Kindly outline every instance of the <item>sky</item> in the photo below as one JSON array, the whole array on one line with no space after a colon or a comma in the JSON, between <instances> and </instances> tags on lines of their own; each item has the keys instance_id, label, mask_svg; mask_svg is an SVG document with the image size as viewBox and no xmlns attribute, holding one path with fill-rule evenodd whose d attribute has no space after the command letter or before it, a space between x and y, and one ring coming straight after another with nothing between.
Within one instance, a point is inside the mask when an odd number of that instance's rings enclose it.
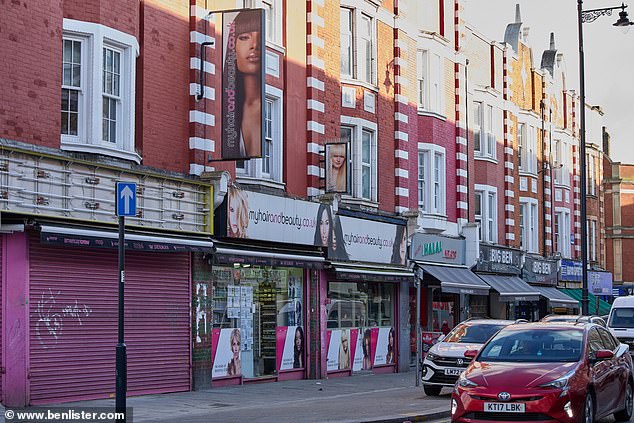
<instances>
[{"instance_id":1,"label":"sky","mask_svg":"<svg viewBox=\"0 0 634 423\"><path fill-rule=\"evenodd\" d=\"M611 137L611 157L613 161L634 165L634 24L625 35L620 27L611 26L618 18L619 9L613 11L611 16L602 16L592 23L585 23L583 27L585 66L585 91L587 104L601 105L605 113L604 122ZM549 48L550 33L555 32L556 49L564 55L568 89L574 89L579 93L579 81L577 0L464 0L464 18L479 32L494 41L503 41L506 25L515 21L515 5L520 4L521 16L524 27L529 26L528 44L533 50L533 59L536 66L540 65L543 51ZM583 10L620 6L622 0L583 0ZM634 0L626 10L629 18L634 21Z\"/></svg>"}]
</instances>

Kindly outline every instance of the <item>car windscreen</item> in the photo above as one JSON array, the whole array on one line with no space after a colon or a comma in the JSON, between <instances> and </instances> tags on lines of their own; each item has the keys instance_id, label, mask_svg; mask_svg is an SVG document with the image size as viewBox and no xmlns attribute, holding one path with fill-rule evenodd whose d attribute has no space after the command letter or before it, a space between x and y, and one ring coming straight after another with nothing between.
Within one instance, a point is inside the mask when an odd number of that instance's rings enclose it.
<instances>
[{"instance_id":1,"label":"car windscreen","mask_svg":"<svg viewBox=\"0 0 634 423\"><path fill-rule=\"evenodd\" d=\"M608 326L614 328L634 328L634 308L614 308L609 318Z\"/></svg>"},{"instance_id":2,"label":"car windscreen","mask_svg":"<svg viewBox=\"0 0 634 423\"><path fill-rule=\"evenodd\" d=\"M500 331L481 351L477 361L514 362L572 362L579 361L581 357L583 341L583 331L579 329L552 330L546 329L527 329L523 330L512 330Z\"/></svg>"},{"instance_id":3,"label":"car windscreen","mask_svg":"<svg viewBox=\"0 0 634 423\"><path fill-rule=\"evenodd\" d=\"M461 324L452 330L442 342L470 343L483 344L488 341L488 339L506 325L503 324Z\"/></svg>"}]
</instances>

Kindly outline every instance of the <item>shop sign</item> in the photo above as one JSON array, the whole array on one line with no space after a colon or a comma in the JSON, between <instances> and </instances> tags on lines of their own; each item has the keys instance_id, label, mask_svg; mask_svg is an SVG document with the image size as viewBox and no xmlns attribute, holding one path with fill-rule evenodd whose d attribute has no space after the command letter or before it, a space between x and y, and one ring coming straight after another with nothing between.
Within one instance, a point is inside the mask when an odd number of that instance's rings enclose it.
<instances>
[{"instance_id":1,"label":"shop sign","mask_svg":"<svg viewBox=\"0 0 634 423\"><path fill-rule=\"evenodd\" d=\"M526 282L533 283L556 286L558 273L557 262L556 260L549 260L526 256L522 272L522 277Z\"/></svg>"},{"instance_id":2,"label":"shop sign","mask_svg":"<svg viewBox=\"0 0 634 423\"><path fill-rule=\"evenodd\" d=\"M431 234L416 233L412 237L410 249L410 259L416 261L421 261L439 263L446 263L462 265L465 263L464 260L466 244L464 239L449 238Z\"/></svg>"},{"instance_id":3,"label":"shop sign","mask_svg":"<svg viewBox=\"0 0 634 423\"><path fill-rule=\"evenodd\" d=\"M581 261L577 261L562 259L560 263L560 274L559 279L562 281L573 281L582 282L582 273L583 269Z\"/></svg>"},{"instance_id":4,"label":"shop sign","mask_svg":"<svg viewBox=\"0 0 634 423\"><path fill-rule=\"evenodd\" d=\"M602 272L588 271L588 287L590 292L595 295L605 295L612 296L613 294L612 286L613 286L612 276L612 272Z\"/></svg>"},{"instance_id":5,"label":"shop sign","mask_svg":"<svg viewBox=\"0 0 634 423\"><path fill-rule=\"evenodd\" d=\"M521 272L521 252L516 250L500 247L496 247L480 244L480 256L477 263L476 268L477 271L497 273L515 274L520 276Z\"/></svg>"},{"instance_id":6,"label":"shop sign","mask_svg":"<svg viewBox=\"0 0 634 423\"><path fill-rule=\"evenodd\" d=\"M405 265L407 235L405 226L339 215L334 214L330 205L242 190L236 187L230 187L227 197L225 219L217 224L223 229L228 237L327 247L329 259L344 261L357 261L375 263Z\"/></svg>"}]
</instances>

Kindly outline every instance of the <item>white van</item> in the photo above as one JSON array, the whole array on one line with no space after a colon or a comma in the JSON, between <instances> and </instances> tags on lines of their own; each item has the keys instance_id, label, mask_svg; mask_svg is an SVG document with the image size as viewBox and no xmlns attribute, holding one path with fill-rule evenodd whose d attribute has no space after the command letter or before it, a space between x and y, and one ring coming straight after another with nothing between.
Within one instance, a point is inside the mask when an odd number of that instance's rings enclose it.
<instances>
[{"instance_id":1,"label":"white van","mask_svg":"<svg viewBox=\"0 0 634 423\"><path fill-rule=\"evenodd\" d=\"M607 326L613 334L622 343L629 345L631 354L634 354L634 296L625 296L623 297L617 297L613 302L607 321Z\"/></svg>"}]
</instances>

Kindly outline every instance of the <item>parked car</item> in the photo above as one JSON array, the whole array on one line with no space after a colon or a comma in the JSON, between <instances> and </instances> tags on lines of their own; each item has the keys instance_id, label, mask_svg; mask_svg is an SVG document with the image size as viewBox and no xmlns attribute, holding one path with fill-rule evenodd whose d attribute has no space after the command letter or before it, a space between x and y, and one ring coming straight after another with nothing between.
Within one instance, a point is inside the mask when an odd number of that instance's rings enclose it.
<instances>
[{"instance_id":1,"label":"parked car","mask_svg":"<svg viewBox=\"0 0 634 423\"><path fill-rule=\"evenodd\" d=\"M624 296L615 298L607 319L607 324L608 328L619 341L630 346L630 354L634 354L634 296Z\"/></svg>"},{"instance_id":2,"label":"parked car","mask_svg":"<svg viewBox=\"0 0 634 423\"><path fill-rule=\"evenodd\" d=\"M425 394L429 396L438 396L443 387L453 387L460 374L468 365L470 360L464 358L464 351L478 349L493 335L502 328L516 321L510 320L482 319L470 319L459 324L437 343L430 348L424 359L422 367L422 382Z\"/></svg>"},{"instance_id":3,"label":"parked car","mask_svg":"<svg viewBox=\"0 0 634 423\"><path fill-rule=\"evenodd\" d=\"M594 323L602 326L607 327L606 321L602 317L594 315L589 316L579 315L566 315L550 314L541 319L541 321L546 322L570 322L577 323L575 322L584 323Z\"/></svg>"},{"instance_id":4,"label":"parked car","mask_svg":"<svg viewBox=\"0 0 634 423\"><path fill-rule=\"evenodd\" d=\"M459 379L452 393L451 404L452 422L495 421L554 421L567 423L588 422L613 414L618 422L631 419L634 400L634 387L632 377L632 359L627 345L621 343L606 329L595 323L537 322L507 326L502 329L478 351L472 350L465 353L467 359L474 357L471 363Z\"/></svg>"}]
</instances>

